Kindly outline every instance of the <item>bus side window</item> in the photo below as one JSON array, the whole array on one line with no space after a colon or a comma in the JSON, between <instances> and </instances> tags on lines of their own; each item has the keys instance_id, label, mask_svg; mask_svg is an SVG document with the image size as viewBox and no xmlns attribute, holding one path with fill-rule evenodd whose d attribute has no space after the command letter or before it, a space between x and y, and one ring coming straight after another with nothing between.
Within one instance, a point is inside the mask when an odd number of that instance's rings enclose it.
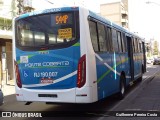
<instances>
[{"instance_id":1,"label":"bus side window","mask_svg":"<svg viewBox=\"0 0 160 120\"><path fill-rule=\"evenodd\" d=\"M140 38L139 43L139 47L141 53L142 51L141 40Z\"/></svg>"},{"instance_id":2,"label":"bus side window","mask_svg":"<svg viewBox=\"0 0 160 120\"><path fill-rule=\"evenodd\" d=\"M142 44L143 43L139 42L139 47L141 53L142 51Z\"/></svg>"},{"instance_id":3,"label":"bus side window","mask_svg":"<svg viewBox=\"0 0 160 120\"><path fill-rule=\"evenodd\" d=\"M139 46L138 41L139 41L137 37L136 39L136 50L138 54L139 50Z\"/></svg>"},{"instance_id":4,"label":"bus side window","mask_svg":"<svg viewBox=\"0 0 160 120\"><path fill-rule=\"evenodd\" d=\"M106 38L105 29L104 25L103 25L99 23L97 24L98 30L99 44L100 50L101 52L105 52L106 50Z\"/></svg>"},{"instance_id":5,"label":"bus side window","mask_svg":"<svg viewBox=\"0 0 160 120\"><path fill-rule=\"evenodd\" d=\"M124 45L123 49L124 47L124 52L125 52L129 51L127 49L127 39L125 35L125 33L123 33L123 40L122 38Z\"/></svg>"},{"instance_id":6,"label":"bus side window","mask_svg":"<svg viewBox=\"0 0 160 120\"><path fill-rule=\"evenodd\" d=\"M107 43L106 41L107 46L107 50L108 52L112 52L113 50L112 39L112 35L111 28L110 27L106 27L107 39Z\"/></svg>"},{"instance_id":7,"label":"bus side window","mask_svg":"<svg viewBox=\"0 0 160 120\"><path fill-rule=\"evenodd\" d=\"M143 42L141 40L141 51L143 54Z\"/></svg>"},{"instance_id":8,"label":"bus side window","mask_svg":"<svg viewBox=\"0 0 160 120\"><path fill-rule=\"evenodd\" d=\"M135 38L134 41L135 53L137 53L137 38Z\"/></svg>"},{"instance_id":9,"label":"bus side window","mask_svg":"<svg viewBox=\"0 0 160 120\"><path fill-rule=\"evenodd\" d=\"M124 40L123 35L121 32L121 40L122 48L122 52L125 52Z\"/></svg>"},{"instance_id":10,"label":"bus side window","mask_svg":"<svg viewBox=\"0 0 160 120\"><path fill-rule=\"evenodd\" d=\"M98 44L97 33L96 26L96 22L90 21L89 20L89 24L90 32L91 40L93 47L94 51L97 52L99 51Z\"/></svg>"},{"instance_id":11,"label":"bus side window","mask_svg":"<svg viewBox=\"0 0 160 120\"><path fill-rule=\"evenodd\" d=\"M117 52L119 51L118 47L117 38L117 33L115 29L112 29L112 43L114 51Z\"/></svg>"},{"instance_id":12,"label":"bus side window","mask_svg":"<svg viewBox=\"0 0 160 120\"><path fill-rule=\"evenodd\" d=\"M117 35L118 40L119 52L122 52L123 50L121 42L121 32L117 31L117 33L118 37Z\"/></svg>"},{"instance_id":13,"label":"bus side window","mask_svg":"<svg viewBox=\"0 0 160 120\"><path fill-rule=\"evenodd\" d=\"M137 39L138 41L137 37L135 40L136 48L136 53L138 53L138 43Z\"/></svg>"},{"instance_id":14,"label":"bus side window","mask_svg":"<svg viewBox=\"0 0 160 120\"><path fill-rule=\"evenodd\" d=\"M139 43L139 39L137 39L137 52L139 53L140 52Z\"/></svg>"},{"instance_id":15,"label":"bus side window","mask_svg":"<svg viewBox=\"0 0 160 120\"><path fill-rule=\"evenodd\" d=\"M135 44L134 39L136 38L132 38L132 41L133 53L135 53Z\"/></svg>"}]
</instances>

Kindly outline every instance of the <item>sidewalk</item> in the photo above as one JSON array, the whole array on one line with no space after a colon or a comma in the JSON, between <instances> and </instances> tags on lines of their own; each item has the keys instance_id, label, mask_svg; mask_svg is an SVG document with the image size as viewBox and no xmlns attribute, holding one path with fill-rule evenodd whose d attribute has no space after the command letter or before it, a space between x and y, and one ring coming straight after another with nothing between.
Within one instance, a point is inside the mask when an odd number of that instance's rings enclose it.
<instances>
[{"instance_id":1,"label":"sidewalk","mask_svg":"<svg viewBox=\"0 0 160 120\"><path fill-rule=\"evenodd\" d=\"M2 85L2 88L1 88L4 95L5 96L13 94L15 94L15 85L14 80L9 80L11 81L8 81L7 85L5 84Z\"/></svg>"}]
</instances>

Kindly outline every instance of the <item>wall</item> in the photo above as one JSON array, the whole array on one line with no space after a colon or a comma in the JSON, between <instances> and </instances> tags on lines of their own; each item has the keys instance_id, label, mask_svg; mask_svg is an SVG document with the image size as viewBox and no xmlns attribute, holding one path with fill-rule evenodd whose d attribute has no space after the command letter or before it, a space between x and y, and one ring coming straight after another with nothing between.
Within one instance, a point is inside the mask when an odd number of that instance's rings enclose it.
<instances>
[{"instance_id":1,"label":"wall","mask_svg":"<svg viewBox=\"0 0 160 120\"><path fill-rule=\"evenodd\" d=\"M0 86L2 82L2 68L1 61L2 63L1 59L2 61L1 55L2 51L2 47L0 45Z\"/></svg>"},{"instance_id":2,"label":"wall","mask_svg":"<svg viewBox=\"0 0 160 120\"><path fill-rule=\"evenodd\" d=\"M6 60L7 64L8 74L10 77L10 79L13 79L13 68L12 55L12 43L10 42L6 42Z\"/></svg>"},{"instance_id":3,"label":"wall","mask_svg":"<svg viewBox=\"0 0 160 120\"><path fill-rule=\"evenodd\" d=\"M0 85L1 85L3 79L5 84L6 83L7 75L11 76L8 78L13 79L13 69L12 54L12 40L10 39L4 39L0 38ZM3 63L4 62L2 66L2 47L5 48L4 53L6 53L6 59L3 59ZM6 63L6 67L5 67L3 72L2 67L3 65L3 68ZM7 72L6 70L7 68Z\"/></svg>"},{"instance_id":4,"label":"wall","mask_svg":"<svg viewBox=\"0 0 160 120\"><path fill-rule=\"evenodd\" d=\"M102 4L100 6L100 11L101 15L105 17L107 19L111 20L111 21L120 25L121 25L121 16L119 15L121 15L120 11L121 13L120 8L121 10L121 6L120 2L118 2L114 3Z\"/></svg>"}]
</instances>

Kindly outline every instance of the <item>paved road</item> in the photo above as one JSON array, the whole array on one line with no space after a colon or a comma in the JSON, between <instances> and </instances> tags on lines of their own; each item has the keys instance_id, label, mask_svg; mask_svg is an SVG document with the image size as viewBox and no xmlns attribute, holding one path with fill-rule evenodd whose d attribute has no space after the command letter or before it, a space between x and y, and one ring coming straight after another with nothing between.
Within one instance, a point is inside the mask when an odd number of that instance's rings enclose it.
<instances>
[{"instance_id":1,"label":"paved road","mask_svg":"<svg viewBox=\"0 0 160 120\"><path fill-rule=\"evenodd\" d=\"M115 99L115 96L112 96L102 101L92 104L82 104L84 105L78 104L80 105L75 104L71 104L53 105L47 105L44 103L38 102L30 104L31 105L26 106L24 102L17 102L14 94L6 96L5 97L5 101L4 105L0 107L0 111L41 111L39 112L46 111L52 111L54 115L56 112L58 116L62 116L62 118L58 117L56 117L56 119L74 119L76 118L63 117L63 115L67 115L65 113L69 115L73 115L78 114L79 116L80 117L75 119L80 119L82 120L83 115L84 116L94 116L92 117L83 118L84 119L103 120L107 119L103 115L107 114L107 111L113 111L117 110L121 111L136 110L160 110L160 89L158 92L157 90L160 85L160 81L159 77L160 73L160 67L156 65L155 66L149 65L148 66L147 71L144 75L143 80L141 83L136 84L128 90L127 94L124 100L119 101ZM154 87L155 83L158 86ZM29 119L27 118L23 118L24 119ZM22 118L18 118L18 119L22 119ZM117 119L119 118L115 118L113 119ZM159 98L156 97L159 96ZM107 117L108 120L109 118ZM7 118L2 118L5 119Z\"/></svg>"},{"instance_id":2,"label":"paved road","mask_svg":"<svg viewBox=\"0 0 160 120\"><path fill-rule=\"evenodd\" d=\"M153 117L155 115L156 116L157 112L154 111L158 111L159 116L160 114L160 67L158 66L150 66L148 67L148 71L145 75L146 78L149 77L148 79L144 79L142 82L142 83L137 84L136 87L129 92L125 99L117 103L114 107L109 110L112 111L119 111L116 113L124 113L124 111L128 113L134 113L130 111L134 111L136 114L140 114L139 113L143 116L143 115L147 117L138 117L135 115L136 117L132 117L128 119L132 120L159 120L160 118L160 117ZM108 118L112 120L125 120L129 118L128 117L115 117L112 116ZM107 118L105 117L101 117L97 120L104 120ZM153 113L153 116L151 117L148 117L150 113L151 116ZM105 114L110 114L106 112ZM116 115L118 116L118 114ZM128 111L130 112L127 112Z\"/></svg>"}]
</instances>

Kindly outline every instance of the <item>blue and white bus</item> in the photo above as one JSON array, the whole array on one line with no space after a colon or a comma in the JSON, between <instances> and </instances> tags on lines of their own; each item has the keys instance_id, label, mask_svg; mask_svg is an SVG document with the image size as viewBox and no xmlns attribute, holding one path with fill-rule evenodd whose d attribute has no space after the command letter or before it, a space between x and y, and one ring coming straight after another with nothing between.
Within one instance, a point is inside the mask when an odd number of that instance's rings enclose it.
<instances>
[{"instance_id":1,"label":"blue and white bus","mask_svg":"<svg viewBox=\"0 0 160 120\"><path fill-rule=\"evenodd\" d=\"M59 103L92 103L102 99L113 94L118 93L121 99L124 97L126 88L128 86L136 80L142 80L142 75L145 70L145 51L144 42L141 38L121 27L86 9L79 7L65 7L63 8L54 8L36 12L26 13L14 19L13 26L14 35L13 38L13 56L15 75L16 96L18 101L32 102L37 101Z\"/></svg>"}]
</instances>

